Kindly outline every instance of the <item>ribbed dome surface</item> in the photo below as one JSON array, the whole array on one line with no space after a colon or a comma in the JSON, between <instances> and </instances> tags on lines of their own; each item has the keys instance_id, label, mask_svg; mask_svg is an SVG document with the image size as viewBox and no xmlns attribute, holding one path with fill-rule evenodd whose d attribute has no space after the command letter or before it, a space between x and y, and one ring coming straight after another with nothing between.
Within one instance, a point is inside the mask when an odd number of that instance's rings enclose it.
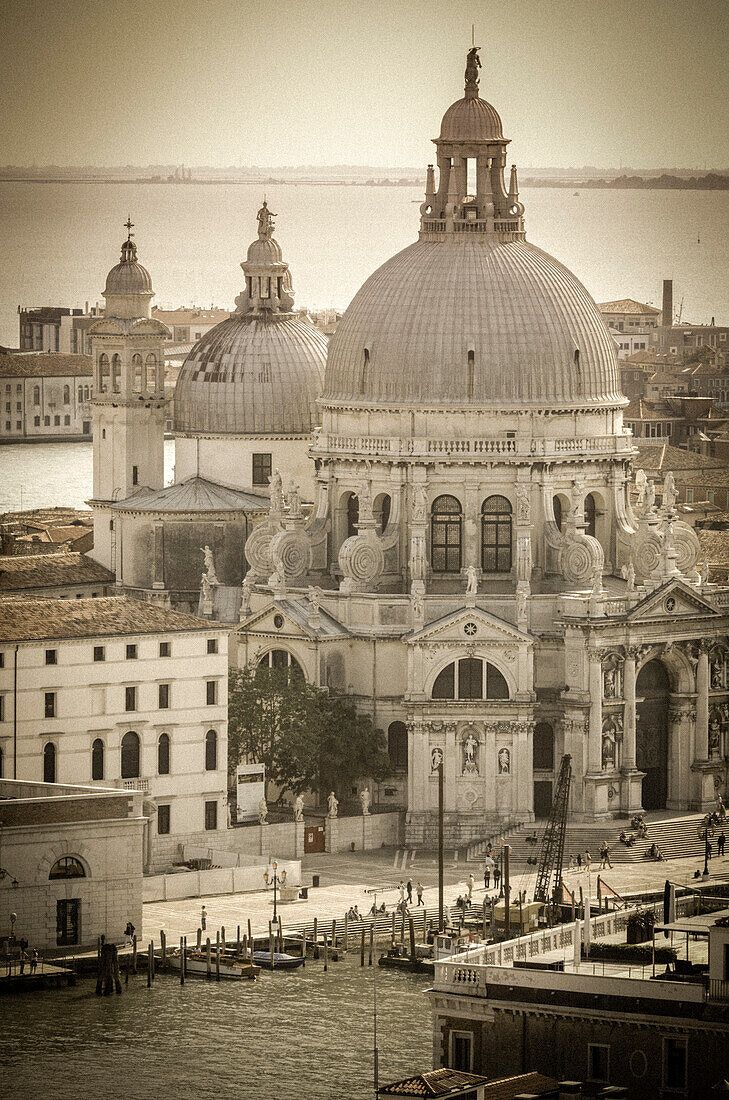
<instances>
[{"instance_id":1,"label":"ribbed dome surface","mask_svg":"<svg viewBox=\"0 0 729 1100\"><path fill-rule=\"evenodd\" d=\"M457 142L468 141L487 141L503 138L501 118L493 106L485 100L474 96L461 99L452 104L443 117L441 124L440 140Z\"/></svg>"},{"instance_id":2,"label":"ribbed dome surface","mask_svg":"<svg viewBox=\"0 0 729 1100\"><path fill-rule=\"evenodd\" d=\"M122 261L110 270L107 277L104 295L125 294L153 294L151 278L146 268L136 261Z\"/></svg>"},{"instance_id":3,"label":"ribbed dome surface","mask_svg":"<svg viewBox=\"0 0 729 1100\"><path fill-rule=\"evenodd\" d=\"M322 388L327 344L324 336L308 322L288 314L268 317L246 317L234 315L206 333L195 345L184 363L176 385L174 403L174 428L177 433L230 434L269 434L309 433L319 421L316 402Z\"/></svg>"},{"instance_id":4,"label":"ribbed dome surface","mask_svg":"<svg viewBox=\"0 0 729 1100\"><path fill-rule=\"evenodd\" d=\"M248 248L247 257L247 262L257 264L262 264L266 265L274 263L280 263L282 260L282 251L280 246L274 238L270 237L254 240Z\"/></svg>"},{"instance_id":5,"label":"ribbed dome surface","mask_svg":"<svg viewBox=\"0 0 729 1100\"><path fill-rule=\"evenodd\" d=\"M459 236L453 241L415 243L390 259L368 279L352 301L329 344L324 400L439 405L605 405L620 400L615 346L593 300L575 276L551 256L524 241L501 242L496 238ZM473 366L469 366L469 351L473 351Z\"/></svg>"}]
</instances>

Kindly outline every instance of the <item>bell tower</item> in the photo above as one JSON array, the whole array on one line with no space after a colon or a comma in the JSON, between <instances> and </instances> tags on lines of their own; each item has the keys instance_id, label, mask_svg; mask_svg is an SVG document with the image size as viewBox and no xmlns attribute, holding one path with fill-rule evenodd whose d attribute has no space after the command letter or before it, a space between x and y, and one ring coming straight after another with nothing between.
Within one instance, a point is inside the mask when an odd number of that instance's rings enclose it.
<instances>
[{"instance_id":1,"label":"bell tower","mask_svg":"<svg viewBox=\"0 0 729 1100\"><path fill-rule=\"evenodd\" d=\"M94 558L115 572L116 543L111 503L125 499L143 487L157 489L164 486L164 438L165 410L163 345L170 332L161 322L151 318L151 300L154 295L150 274L138 261L131 220L127 219L127 239L122 244L120 261L108 274L104 292L105 314L89 328L93 366L93 466Z\"/></svg>"}]
</instances>

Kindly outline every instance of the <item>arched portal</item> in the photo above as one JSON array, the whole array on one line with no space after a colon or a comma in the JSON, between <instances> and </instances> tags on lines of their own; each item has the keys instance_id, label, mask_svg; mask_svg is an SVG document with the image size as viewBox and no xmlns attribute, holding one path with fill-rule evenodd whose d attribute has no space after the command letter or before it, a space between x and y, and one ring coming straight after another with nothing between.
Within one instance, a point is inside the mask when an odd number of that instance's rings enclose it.
<instances>
[{"instance_id":1,"label":"arched portal","mask_svg":"<svg viewBox=\"0 0 729 1100\"><path fill-rule=\"evenodd\" d=\"M667 803L668 787L668 738L670 681L666 669L660 660L652 659L640 670L636 683L636 763L639 770L645 772L642 787L642 802L645 810L665 809Z\"/></svg>"}]
</instances>

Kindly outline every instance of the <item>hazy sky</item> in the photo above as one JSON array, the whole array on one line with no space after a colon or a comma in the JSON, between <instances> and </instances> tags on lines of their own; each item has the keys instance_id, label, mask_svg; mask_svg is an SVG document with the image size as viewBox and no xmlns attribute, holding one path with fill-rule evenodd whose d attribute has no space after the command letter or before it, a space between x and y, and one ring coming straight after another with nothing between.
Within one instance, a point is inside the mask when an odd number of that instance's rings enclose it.
<instances>
[{"instance_id":1,"label":"hazy sky","mask_svg":"<svg viewBox=\"0 0 729 1100\"><path fill-rule=\"evenodd\" d=\"M441 115L462 94L464 59L474 21L482 54L481 95L497 106L513 144L509 153L522 165L729 166L729 88L725 53L729 32L729 0L471 0L318 0L70 0L0 0L0 163L119 164L178 163L223 165L364 164L418 166L430 161Z\"/></svg>"}]
</instances>

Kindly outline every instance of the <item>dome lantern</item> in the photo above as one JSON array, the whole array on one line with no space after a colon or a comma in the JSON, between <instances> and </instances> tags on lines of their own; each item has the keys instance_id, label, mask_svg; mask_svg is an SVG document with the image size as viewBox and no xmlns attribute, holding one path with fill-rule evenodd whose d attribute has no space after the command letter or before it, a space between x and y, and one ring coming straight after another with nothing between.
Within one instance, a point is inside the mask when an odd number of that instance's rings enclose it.
<instances>
[{"instance_id":1,"label":"dome lantern","mask_svg":"<svg viewBox=\"0 0 729 1100\"><path fill-rule=\"evenodd\" d=\"M245 288L236 299L236 313L259 315L281 313L288 313L293 309L294 295L288 264L283 260L281 247L273 236L275 214L269 210L266 199L257 213L258 235L248 248L246 260L241 263L246 280Z\"/></svg>"},{"instance_id":2,"label":"dome lantern","mask_svg":"<svg viewBox=\"0 0 729 1100\"><path fill-rule=\"evenodd\" d=\"M134 225L129 217L125 225L127 229L127 239L122 243L120 261L108 273L103 294L105 301L105 314L109 317L115 317L126 320L150 316L150 303L154 294L151 277L146 268L138 261L136 244L133 239L134 235L131 231Z\"/></svg>"}]
</instances>

